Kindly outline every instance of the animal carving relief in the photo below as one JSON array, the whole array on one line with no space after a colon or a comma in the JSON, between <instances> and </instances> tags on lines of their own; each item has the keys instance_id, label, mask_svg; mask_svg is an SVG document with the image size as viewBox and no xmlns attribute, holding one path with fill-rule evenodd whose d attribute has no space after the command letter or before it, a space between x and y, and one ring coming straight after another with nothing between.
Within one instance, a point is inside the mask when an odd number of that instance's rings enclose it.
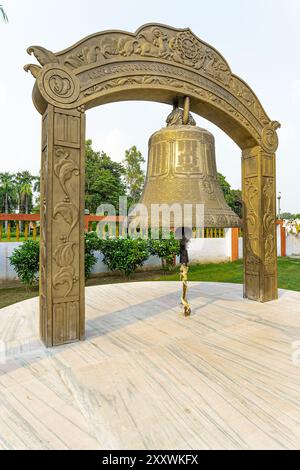
<instances>
[{"instance_id":1,"label":"animal carving relief","mask_svg":"<svg viewBox=\"0 0 300 470\"><path fill-rule=\"evenodd\" d=\"M102 33L84 41L84 45L76 47L75 51L55 54L41 47L35 46L28 48L28 53L33 53L41 65L58 63L71 69L75 69L94 63L105 63L106 60L118 57L126 57L135 58L136 56L162 59L167 61L171 61L191 67L197 70L202 70L217 80L229 85L231 74L229 67L223 58L214 50L202 42L189 30L177 31L171 28L160 26L144 26L134 35L118 32L112 32L109 34Z\"/></svg>"},{"instance_id":2,"label":"animal carving relief","mask_svg":"<svg viewBox=\"0 0 300 470\"><path fill-rule=\"evenodd\" d=\"M157 58L185 65L193 68L197 70L204 70L207 74L224 83L229 84L231 73L227 64L216 52L202 44L190 31L182 31L175 34L173 31L165 31L158 27L144 28L133 38L117 33L99 40L96 46L85 47L76 53L68 56L64 59L64 64L71 67L76 68L95 62L104 62L108 59L114 58L118 56L134 58L136 56Z\"/></svg>"}]
</instances>

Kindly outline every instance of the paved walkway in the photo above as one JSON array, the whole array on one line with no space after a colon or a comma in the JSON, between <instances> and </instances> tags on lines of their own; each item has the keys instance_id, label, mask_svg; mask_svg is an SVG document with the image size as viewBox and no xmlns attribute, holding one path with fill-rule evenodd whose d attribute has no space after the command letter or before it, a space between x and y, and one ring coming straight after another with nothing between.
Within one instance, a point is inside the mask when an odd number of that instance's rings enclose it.
<instances>
[{"instance_id":1,"label":"paved walkway","mask_svg":"<svg viewBox=\"0 0 300 470\"><path fill-rule=\"evenodd\" d=\"M300 448L300 293L282 290L278 301L262 304L242 299L242 285L215 283L190 283L189 297L193 312L190 318L180 316L179 298L180 284L176 282L145 282L90 287L86 289L87 341L46 350L37 339L38 300L34 298L0 310L0 338L4 341L0 354L0 449L137 449L211 449Z\"/></svg>"}]
</instances>

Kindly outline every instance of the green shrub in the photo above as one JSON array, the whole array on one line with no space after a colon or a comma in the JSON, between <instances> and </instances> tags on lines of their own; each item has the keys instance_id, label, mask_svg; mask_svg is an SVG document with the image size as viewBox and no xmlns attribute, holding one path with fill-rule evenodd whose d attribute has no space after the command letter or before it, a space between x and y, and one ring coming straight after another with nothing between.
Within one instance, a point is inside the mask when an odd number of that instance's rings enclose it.
<instances>
[{"instance_id":1,"label":"green shrub","mask_svg":"<svg viewBox=\"0 0 300 470\"><path fill-rule=\"evenodd\" d=\"M110 270L120 270L127 278L131 274L148 259L150 252L149 254L148 241L141 238L123 238L109 238L100 240L100 250L103 255L103 262L107 265Z\"/></svg>"},{"instance_id":2,"label":"green shrub","mask_svg":"<svg viewBox=\"0 0 300 470\"><path fill-rule=\"evenodd\" d=\"M161 260L162 264L162 268L165 270L169 270L173 265L174 257L180 253L180 243L178 239L176 239L174 233L170 231L169 239L162 239L162 234L160 231L159 239L149 239L149 248L150 254L158 256Z\"/></svg>"},{"instance_id":3,"label":"green shrub","mask_svg":"<svg viewBox=\"0 0 300 470\"><path fill-rule=\"evenodd\" d=\"M22 243L19 247L15 249L10 257L9 256L10 263L14 268L21 282L30 288L31 287L37 284L39 271L39 241L27 240ZM100 245L100 240L95 232L89 232L85 234L85 274L86 280L90 275L92 269L96 262L95 251L99 251Z\"/></svg>"},{"instance_id":4,"label":"green shrub","mask_svg":"<svg viewBox=\"0 0 300 470\"><path fill-rule=\"evenodd\" d=\"M32 240L27 240L22 243L19 247L15 249L10 257L9 256L10 263L14 268L20 280L30 288L37 284L38 280L39 264L39 242Z\"/></svg>"},{"instance_id":5,"label":"green shrub","mask_svg":"<svg viewBox=\"0 0 300 470\"><path fill-rule=\"evenodd\" d=\"M95 254L95 252L100 250L100 240L96 232L90 231L92 232L87 232L85 235L85 277L87 280L90 276L92 270L97 260Z\"/></svg>"}]
</instances>

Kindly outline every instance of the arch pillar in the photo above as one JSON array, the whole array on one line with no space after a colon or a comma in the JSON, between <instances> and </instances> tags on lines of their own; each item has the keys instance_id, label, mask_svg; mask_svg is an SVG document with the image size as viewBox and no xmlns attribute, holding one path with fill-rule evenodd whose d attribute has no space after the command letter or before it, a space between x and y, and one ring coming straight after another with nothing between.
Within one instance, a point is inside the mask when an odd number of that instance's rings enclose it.
<instances>
[{"instance_id":1,"label":"arch pillar","mask_svg":"<svg viewBox=\"0 0 300 470\"><path fill-rule=\"evenodd\" d=\"M242 151L242 185L244 234L243 238L244 258L244 297L254 300L263 302L277 299L278 295L277 282L276 205L275 153L269 153L259 146L255 146Z\"/></svg>"},{"instance_id":2,"label":"arch pillar","mask_svg":"<svg viewBox=\"0 0 300 470\"><path fill-rule=\"evenodd\" d=\"M40 336L46 346L55 346L84 338L84 223L84 160L85 138L85 114L77 110L65 110L49 104L42 118L41 180L41 220L40 243Z\"/></svg>"}]
</instances>

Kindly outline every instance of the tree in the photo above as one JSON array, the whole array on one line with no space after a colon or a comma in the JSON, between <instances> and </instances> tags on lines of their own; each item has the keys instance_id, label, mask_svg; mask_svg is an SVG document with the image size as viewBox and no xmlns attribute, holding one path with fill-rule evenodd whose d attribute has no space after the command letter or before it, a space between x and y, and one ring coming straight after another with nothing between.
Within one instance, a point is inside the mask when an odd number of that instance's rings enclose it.
<instances>
[{"instance_id":1,"label":"tree","mask_svg":"<svg viewBox=\"0 0 300 470\"><path fill-rule=\"evenodd\" d=\"M228 204L235 213L241 218L242 218L242 210L243 206L242 199L242 194L241 190L237 189L231 189L231 191L230 195L227 199L227 202Z\"/></svg>"},{"instance_id":2,"label":"tree","mask_svg":"<svg viewBox=\"0 0 300 470\"><path fill-rule=\"evenodd\" d=\"M36 192L40 193L40 176L36 176L35 178L34 176L34 183L33 188L34 192Z\"/></svg>"},{"instance_id":3,"label":"tree","mask_svg":"<svg viewBox=\"0 0 300 470\"><path fill-rule=\"evenodd\" d=\"M125 151L125 157L123 161L124 166L125 170L125 175L124 177L126 185L129 198L129 205L136 203L139 201L142 191L144 183L145 177L145 173L142 169L142 164L146 162L140 151L137 150L136 146L132 146L130 149Z\"/></svg>"},{"instance_id":4,"label":"tree","mask_svg":"<svg viewBox=\"0 0 300 470\"><path fill-rule=\"evenodd\" d=\"M35 193L39 193L35 196L35 200L34 205L32 208L32 212L35 213L39 213L40 211L40 176L36 176L34 182L33 186L33 190Z\"/></svg>"},{"instance_id":5,"label":"tree","mask_svg":"<svg viewBox=\"0 0 300 470\"><path fill-rule=\"evenodd\" d=\"M217 174L218 180L218 182L223 192L224 196L226 202L233 211L241 218L242 218L242 194L241 190L237 189L231 189L231 185L227 182L226 177L220 173Z\"/></svg>"},{"instance_id":6,"label":"tree","mask_svg":"<svg viewBox=\"0 0 300 470\"><path fill-rule=\"evenodd\" d=\"M13 212L16 206L17 198L17 193L13 174L6 172L0 174L0 212L4 212L6 213ZM7 231L8 222L5 220L5 231Z\"/></svg>"},{"instance_id":7,"label":"tree","mask_svg":"<svg viewBox=\"0 0 300 470\"><path fill-rule=\"evenodd\" d=\"M104 152L97 152L92 149L92 140L87 140L85 150L86 163L85 196L85 206L91 213L95 213L100 204L113 204L118 212L119 196L126 196L126 188L122 178L124 174L124 169L122 164L112 161L110 157Z\"/></svg>"},{"instance_id":8,"label":"tree","mask_svg":"<svg viewBox=\"0 0 300 470\"><path fill-rule=\"evenodd\" d=\"M0 173L0 186L1 208L1 213L4 209L5 214L6 213L12 212L15 208L17 193L15 184L14 179L14 175L8 172L3 172L5 173Z\"/></svg>"},{"instance_id":9,"label":"tree","mask_svg":"<svg viewBox=\"0 0 300 470\"><path fill-rule=\"evenodd\" d=\"M32 202L32 187L30 183L24 183L21 187L21 196L23 203L25 214L28 214L29 212L29 203Z\"/></svg>"},{"instance_id":10,"label":"tree","mask_svg":"<svg viewBox=\"0 0 300 470\"><path fill-rule=\"evenodd\" d=\"M230 195L231 191L231 185L227 182L226 178L223 174L219 173L217 173L218 182L223 192L226 201L227 203L226 197L227 199Z\"/></svg>"},{"instance_id":11,"label":"tree","mask_svg":"<svg viewBox=\"0 0 300 470\"><path fill-rule=\"evenodd\" d=\"M32 175L29 171L25 170L16 174L15 179L17 187L18 197L18 205L19 213L30 213L32 208L32 203L33 189L32 187L33 183L36 179L36 177Z\"/></svg>"},{"instance_id":12,"label":"tree","mask_svg":"<svg viewBox=\"0 0 300 470\"><path fill-rule=\"evenodd\" d=\"M8 18L5 12L3 5L0 4L0 13L2 18L5 23L9 22L8 21Z\"/></svg>"}]
</instances>

